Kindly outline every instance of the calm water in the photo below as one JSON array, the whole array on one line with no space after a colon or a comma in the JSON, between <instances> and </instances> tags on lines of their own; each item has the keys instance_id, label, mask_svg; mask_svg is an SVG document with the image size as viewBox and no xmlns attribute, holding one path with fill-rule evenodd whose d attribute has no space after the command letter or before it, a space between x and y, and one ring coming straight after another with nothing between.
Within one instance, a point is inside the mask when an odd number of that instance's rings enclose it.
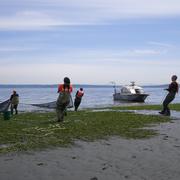
<instances>
[{"instance_id":1,"label":"calm water","mask_svg":"<svg viewBox=\"0 0 180 180\"><path fill-rule=\"evenodd\" d=\"M40 108L29 105L38 103L36 104L51 102L56 100L58 95L56 86L49 87L47 86L38 87L36 86L15 86L17 87L9 86L0 86L0 101L3 101L9 98L11 94L13 89L15 89L20 96L20 101L19 110L24 111L30 111L43 110ZM124 106L125 105L135 105L140 104L138 103L137 103L114 102L112 96L114 91L112 87L95 87L85 86L84 88L85 94L82 100L82 102L80 108L104 107L109 105L113 106L120 105ZM143 87L146 93L150 94L150 96L146 99L145 103L141 103L142 104L161 104L166 94L167 93L163 90L166 86L151 86L147 87ZM180 103L180 98L179 93L173 103L177 102ZM77 88L75 87L72 94L73 100L77 89Z\"/></svg>"}]
</instances>

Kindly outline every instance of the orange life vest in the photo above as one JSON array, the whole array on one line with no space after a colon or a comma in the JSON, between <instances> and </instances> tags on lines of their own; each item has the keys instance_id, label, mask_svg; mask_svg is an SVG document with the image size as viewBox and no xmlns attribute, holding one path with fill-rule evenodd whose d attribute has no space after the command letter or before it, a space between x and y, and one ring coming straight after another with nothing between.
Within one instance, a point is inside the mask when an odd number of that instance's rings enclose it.
<instances>
[{"instance_id":1,"label":"orange life vest","mask_svg":"<svg viewBox=\"0 0 180 180\"><path fill-rule=\"evenodd\" d=\"M73 90L72 84L71 86L70 84L70 88L66 88L68 87L64 88L64 84L60 84L58 88L58 93L61 92L70 92L70 94Z\"/></svg>"},{"instance_id":2,"label":"orange life vest","mask_svg":"<svg viewBox=\"0 0 180 180\"><path fill-rule=\"evenodd\" d=\"M84 92L79 90L77 94L77 97L81 98L84 94Z\"/></svg>"}]
</instances>

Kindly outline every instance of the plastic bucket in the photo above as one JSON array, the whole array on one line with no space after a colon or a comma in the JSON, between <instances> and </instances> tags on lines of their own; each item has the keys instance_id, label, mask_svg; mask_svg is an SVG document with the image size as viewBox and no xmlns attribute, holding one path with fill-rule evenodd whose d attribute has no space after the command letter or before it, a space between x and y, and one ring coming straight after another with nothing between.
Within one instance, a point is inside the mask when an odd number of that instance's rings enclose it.
<instances>
[{"instance_id":1,"label":"plastic bucket","mask_svg":"<svg viewBox=\"0 0 180 180\"><path fill-rule=\"evenodd\" d=\"M7 111L3 112L4 121L5 120L10 120L11 115L10 111Z\"/></svg>"}]
</instances>

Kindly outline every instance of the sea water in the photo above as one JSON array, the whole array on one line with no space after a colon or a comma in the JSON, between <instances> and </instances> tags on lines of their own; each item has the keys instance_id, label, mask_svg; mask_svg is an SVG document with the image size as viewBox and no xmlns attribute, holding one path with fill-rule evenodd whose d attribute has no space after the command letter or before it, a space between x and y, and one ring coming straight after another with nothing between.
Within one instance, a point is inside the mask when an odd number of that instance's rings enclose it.
<instances>
[{"instance_id":1,"label":"sea water","mask_svg":"<svg viewBox=\"0 0 180 180\"><path fill-rule=\"evenodd\" d=\"M148 96L144 103L134 103L118 101L114 101L113 98L114 89L110 86L103 86L81 85L76 85L78 86L74 86L72 97L74 99L76 92L79 88L79 87L83 87L85 93L82 99L82 104L81 102L80 108L95 108L99 107L116 106L136 105L143 104L162 104L163 100L165 97L167 93L168 92L163 89L168 87L166 85L162 86L145 86L143 87L145 92L149 94L151 96ZM12 90L16 90L19 95L20 99L19 110L22 111L39 111L44 110L44 109L30 105L33 104L38 104L56 101L56 100L58 96L57 89L57 85L0 85L0 102L2 102L8 99L12 93ZM178 94L173 102L176 103L180 103L180 95Z\"/></svg>"}]
</instances>

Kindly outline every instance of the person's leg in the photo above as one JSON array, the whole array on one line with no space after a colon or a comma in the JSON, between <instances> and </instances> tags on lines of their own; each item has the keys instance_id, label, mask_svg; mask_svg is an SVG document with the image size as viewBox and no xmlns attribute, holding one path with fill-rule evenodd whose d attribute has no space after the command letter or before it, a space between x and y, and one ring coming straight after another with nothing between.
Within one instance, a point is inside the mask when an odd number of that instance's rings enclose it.
<instances>
[{"instance_id":1,"label":"person's leg","mask_svg":"<svg viewBox=\"0 0 180 180\"><path fill-rule=\"evenodd\" d=\"M67 102L62 104L60 110L60 117L61 121L64 121L64 116L67 116L67 107L69 103L69 101Z\"/></svg>"},{"instance_id":2,"label":"person's leg","mask_svg":"<svg viewBox=\"0 0 180 180\"><path fill-rule=\"evenodd\" d=\"M81 102L80 100L77 104L77 110Z\"/></svg>"},{"instance_id":3,"label":"person's leg","mask_svg":"<svg viewBox=\"0 0 180 180\"><path fill-rule=\"evenodd\" d=\"M60 107L56 108L57 117L57 121L60 122L62 121L62 112Z\"/></svg>"},{"instance_id":4,"label":"person's leg","mask_svg":"<svg viewBox=\"0 0 180 180\"><path fill-rule=\"evenodd\" d=\"M77 111L77 99L75 99L74 102L74 110Z\"/></svg>"},{"instance_id":5,"label":"person's leg","mask_svg":"<svg viewBox=\"0 0 180 180\"><path fill-rule=\"evenodd\" d=\"M62 112L62 117L61 115L62 120L64 120L65 110L66 112L66 107L64 105L61 110Z\"/></svg>"},{"instance_id":6,"label":"person's leg","mask_svg":"<svg viewBox=\"0 0 180 180\"><path fill-rule=\"evenodd\" d=\"M163 103L163 107L162 114L169 116L170 116L170 110L168 106L174 99L175 98L175 94L173 93L169 93L166 97Z\"/></svg>"},{"instance_id":7,"label":"person's leg","mask_svg":"<svg viewBox=\"0 0 180 180\"><path fill-rule=\"evenodd\" d=\"M162 111L158 112L161 114L164 114L166 111L168 103L168 97L169 93L165 98L163 102L163 107Z\"/></svg>"},{"instance_id":8,"label":"person's leg","mask_svg":"<svg viewBox=\"0 0 180 180\"><path fill-rule=\"evenodd\" d=\"M18 105L14 105L15 113L18 114L18 110L17 109Z\"/></svg>"},{"instance_id":9,"label":"person's leg","mask_svg":"<svg viewBox=\"0 0 180 180\"><path fill-rule=\"evenodd\" d=\"M68 116L67 115L67 107L69 103L69 101L66 101L68 102L61 104L63 103L59 104L61 103L57 104L57 108L56 109L58 122L62 122L64 119L64 115Z\"/></svg>"},{"instance_id":10,"label":"person's leg","mask_svg":"<svg viewBox=\"0 0 180 180\"><path fill-rule=\"evenodd\" d=\"M64 121L64 116L67 116L67 107L69 103L70 102L63 104L61 107L61 121Z\"/></svg>"},{"instance_id":11,"label":"person's leg","mask_svg":"<svg viewBox=\"0 0 180 180\"><path fill-rule=\"evenodd\" d=\"M164 115L167 111L169 102L168 99L168 98L166 98L163 103L163 108L162 112Z\"/></svg>"},{"instance_id":12,"label":"person's leg","mask_svg":"<svg viewBox=\"0 0 180 180\"><path fill-rule=\"evenodd\" d=\"M73 110L77 111L77 107L78 109L77 104L74 105L75 109Z\"/></svg>"},{"instance_id":13,"label":"person's leg","mask_svg":"<svg viewBox=\"0 0 180 180\"><path fill-rule=\"evenodd\" d=\"M14 107L12 103L10 108L11 110L11 115L13 115L13 111Z\"/></svg>"},{"instance_id":14,"label":"person's leg","mask_svg":"<svg viewBox=\"0 0 180 180\"><path fill-rule=\"evenodd\" d=\"M67 108L65 108L64 112L64 116L67 116Z\"/></svg>"},{"instance_id":15,"label":"person's leg","mask_svg":"<svg viewBox=\"0 0 180 180\"><path fill-rule=\"evenodd\" d=\"M81 100L77 99L76 99L74 104L75 108L75 110L76 112L81 102Z\"/></svg>"},{"instance_id":16,"label":"person's leg","mask_svg":"<svg viewBox=\"0 0 180 180\"><path fill-rule=\"evenodd\" d=\"M57 121L59 121L59 110L57 106L56 109Z\"/></svg>"},{"instance_id":17,"label":"person's leg","mask_svg":"<svg viewBox=\"0 0 180 180\"><path fill-rule=\"evenodd\" d=\"M171 113L169 108L168 105L166 111L164 115L169 116L171 115Z\"/></svg>"}]
</instances>

